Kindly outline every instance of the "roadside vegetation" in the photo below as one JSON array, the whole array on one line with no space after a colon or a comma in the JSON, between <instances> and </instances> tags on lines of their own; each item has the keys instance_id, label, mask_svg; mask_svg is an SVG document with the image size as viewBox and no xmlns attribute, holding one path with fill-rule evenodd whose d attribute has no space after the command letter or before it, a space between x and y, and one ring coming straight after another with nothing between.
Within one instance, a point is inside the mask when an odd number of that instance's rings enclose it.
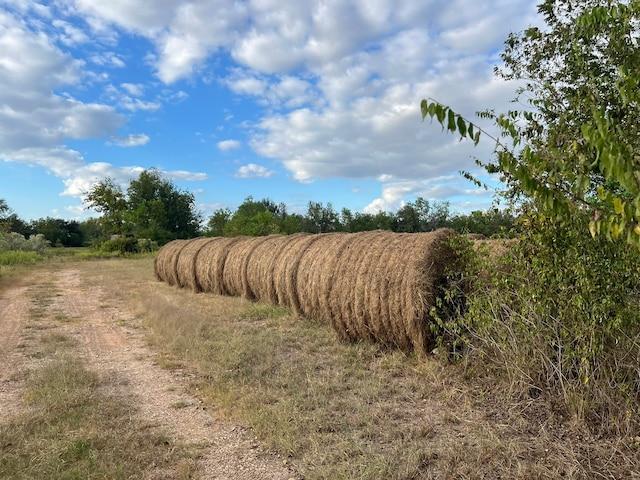
<instances>
[{"instance_id":1,"label":"roadside vegetation","mask_svg":"<svg viewBox=\"0 0 640 480\"><path fill-rule=\"evenodd\" d=\"M546 24L544 28L534 27L508 38L502 58L505 66L496 70L500 77L523 81L518 97L526 108L505 113L481 112L480 117L493 120L497 134L490 133L433 99L422 100L423 117L434 119L445 130L477 143L487 138L496 145L496 159L479 163L490 173L499 174L505 183L504 199L518 208L520 232L506 259L475 262L472 254L467 281L473 287L461 315L449 323L444 320L441 343L466 354L458 357L477 373L490 369L491 376L510 380L505 401L546 399L551 411L602 438L631 439L640 435L640 173L639 153L640 77L635 66L640 59L638 36L640 3L591 0L545 0L538 6Z\"/></svg>"}]
</instances>

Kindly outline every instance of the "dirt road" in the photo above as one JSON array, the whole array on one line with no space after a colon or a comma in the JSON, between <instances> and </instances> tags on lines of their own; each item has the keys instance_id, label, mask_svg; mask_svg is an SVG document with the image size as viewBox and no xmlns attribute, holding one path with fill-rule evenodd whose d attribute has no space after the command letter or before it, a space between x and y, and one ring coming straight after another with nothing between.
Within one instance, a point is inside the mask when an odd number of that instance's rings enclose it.
<instances>
[{"instance_id":1,"label":"dirt road","mask_svg":"<svg viewBox=\"0 0 640 480\"><path fill-rule=\"evenodd\" d=\"M23 409L22 392L25 373L47 361L47 356L41 352L43 332L64 334L78 342L73 351L86 360L87 367L107 380L108 393L126 399L133 407L132 412L152 428L160 429L176 441L198 446L197 470L203 479L264 479L285 480L297 477L280 459L263 451L248 428L214 418L203 406L200 400L185 392L190 375L180 370L169 371L158 366L156 352L144 340L144 328L123 305L113 305L99 285L86 286L80 269L64 268L44 273L40 271L0 296L0 424ZM157 473L150 472L150 477L157 477Z\"/></svg>"}]
</instances>

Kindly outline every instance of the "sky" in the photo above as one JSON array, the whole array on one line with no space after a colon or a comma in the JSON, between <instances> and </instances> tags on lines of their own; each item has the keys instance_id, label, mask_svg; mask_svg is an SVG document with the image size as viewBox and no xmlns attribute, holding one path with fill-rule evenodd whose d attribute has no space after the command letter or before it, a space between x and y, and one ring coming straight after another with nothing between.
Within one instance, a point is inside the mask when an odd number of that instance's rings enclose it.
<instances>
[{"instance_id":1,"label":"sky","mask_svg":"<svg viewBox=\"0 0 640 480\"><path fill-rule=\"evenodd\" d=\"M534 0L159 0L0 0L0 196L22 220L50 217L79 221L96 215L82 200L94 184L109 177L124 188L145 169L156 168L181 191L190 191L205 219L220 207L235 210L248 196L286 204L288 212L305 214L309 200L364 213L393 212L420 196L432 202L450 201L452 211L465 212L490 208L495 192L477 187L459 174L460 169L478 173L480 180L496 183L476 168L474 158L490 160L494 145L486 139L476 147L420 118L420 100L431 97L473 120L477 111L492 109L498 112L511 108L517 86L499 79L493 73L508 34L540 23Z\"/></svg>"}]
</instances>

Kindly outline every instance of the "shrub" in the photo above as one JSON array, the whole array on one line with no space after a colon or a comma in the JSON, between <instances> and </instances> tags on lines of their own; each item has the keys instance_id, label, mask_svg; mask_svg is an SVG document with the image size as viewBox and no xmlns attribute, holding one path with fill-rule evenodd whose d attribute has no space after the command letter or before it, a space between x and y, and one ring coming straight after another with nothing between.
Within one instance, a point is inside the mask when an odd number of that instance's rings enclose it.
<instances>
[{"instance_id":1,"label":"shrub","mask_svg":"<svg viewBox=\"0 0 640 480\"><path fill-rule=\"evenodd\" d=\"M470 258L468 277L474 282L467 298L464 315L455 321L441 320L440 343L452 347L466 346L473 355L467 357L468 363L481 362L483 366L505 374L511 385L510 393L518 397L537 397L545 394L559 399L564 411L600 432L639 432L640 369L638 362L640 355L640 254L636 249L598 237L593 239L583 234L589 219L576 217L572 226L563 226L539 214L529 213L520 220L527 224L520 241L512 245L507 258L500 263L487 252Z\"/></svg>"},{"instance_id":2,"label":"shrub","mask_svg":"<svg viewBox=\"0 0 640 480\"><path fill-rule=\"evenodd\" d=\"M23 235L15 232L5 233L0 232L0 252L16 251L31 252L36 252L42 254L44 254L49 246L49 243L42 234L31 235L27 240Z\"/></svg>"},{"instance_id":3,"label":"shrub","mask_svg":"<svg viewBox=\"0 0 640 480\"><path fill-rule=\"evenodd\" d=\"M137 253L137 240L132 237L122 237L113 239L103 242L100 246L100 250L104 252L109 252L113 253L115 252L120 254L133 253Z\"/></svg>"}]
</instances>

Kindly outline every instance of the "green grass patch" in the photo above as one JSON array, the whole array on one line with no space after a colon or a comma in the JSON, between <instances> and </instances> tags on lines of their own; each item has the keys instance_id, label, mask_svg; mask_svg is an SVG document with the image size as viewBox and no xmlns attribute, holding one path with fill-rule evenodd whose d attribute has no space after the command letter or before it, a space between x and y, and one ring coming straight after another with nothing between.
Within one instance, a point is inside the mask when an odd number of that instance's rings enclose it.
<instances>
[{"instance_id":1,"label":"green grass patch","mask_svg":"<svg viewBox=\"0 0 640 480\"><path fill-rule=\"evenodd\" d=\"M5 251L0 253L0 266L10 266L12 267L22 265L33 265L40 261L44 258L41 254L35 252L15 251Z\"/></svg>"}]
</instances>

